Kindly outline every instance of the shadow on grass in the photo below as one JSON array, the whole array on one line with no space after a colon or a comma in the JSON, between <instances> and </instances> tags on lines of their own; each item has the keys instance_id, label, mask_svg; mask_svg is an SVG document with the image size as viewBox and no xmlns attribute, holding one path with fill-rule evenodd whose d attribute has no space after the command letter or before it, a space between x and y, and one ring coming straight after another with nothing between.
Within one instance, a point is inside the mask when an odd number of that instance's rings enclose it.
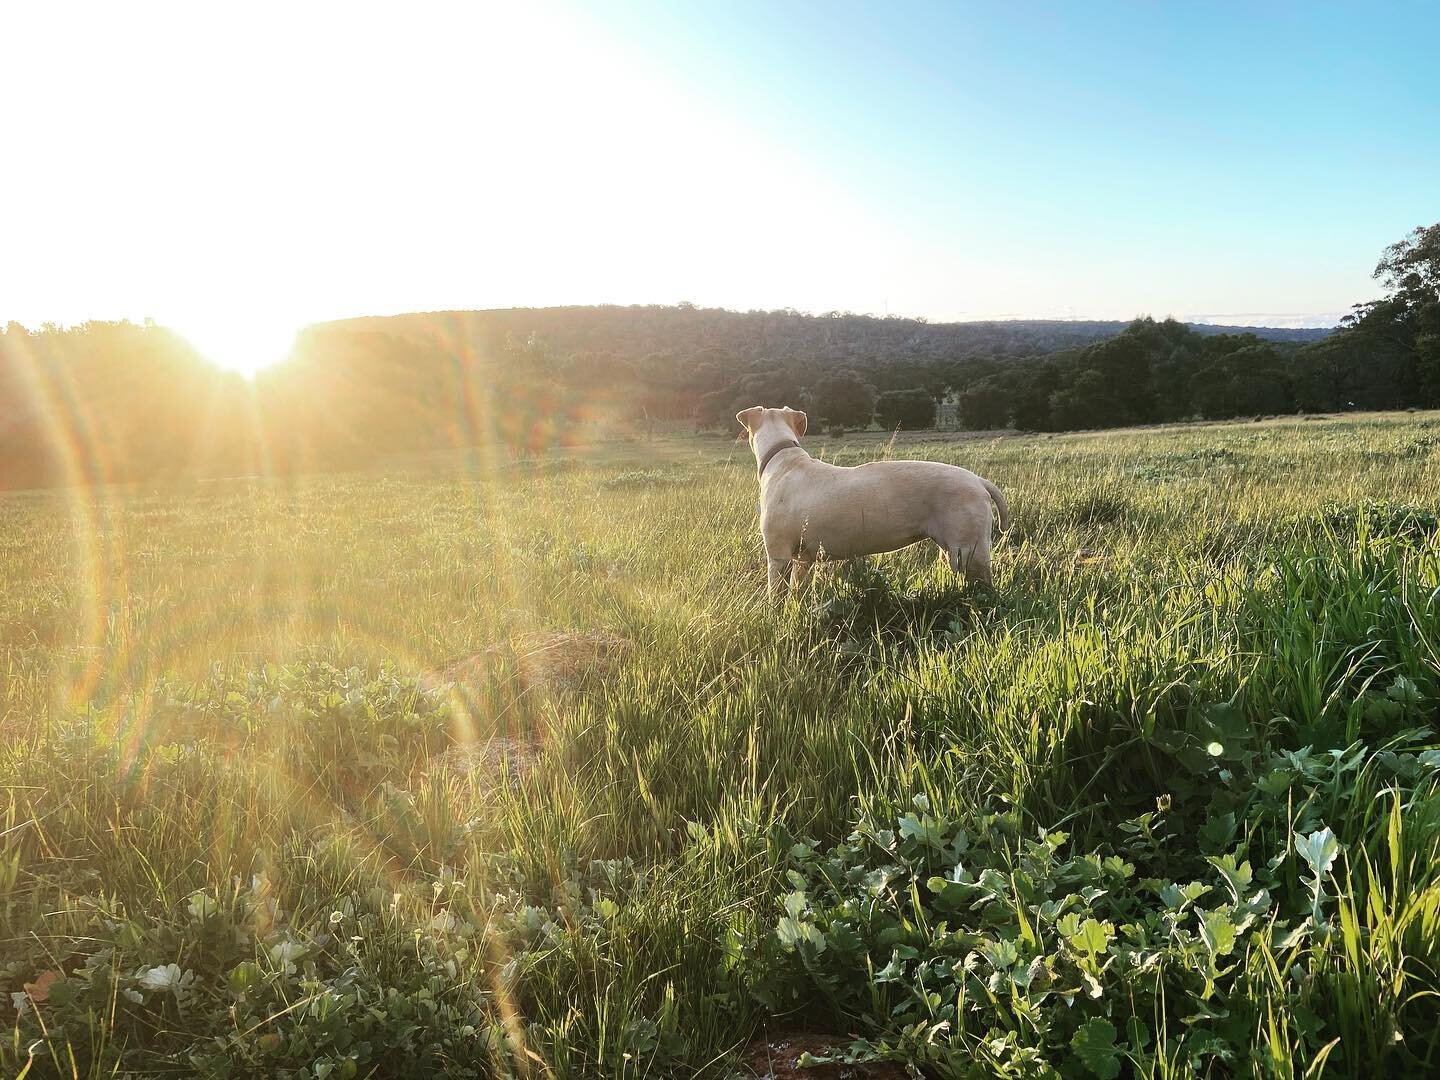
<instances>
[{"instance_id":1,"label":"shadow on grass","mask_svg":"<svg viewBox=\"0 0 1440 1080\"><path fill-rule=\"evenodd\" d=\"M938 584L930 580L911 590L870 560L853 560L837 565L805 598L807 618L822 637L858 650L873 644L916 646L940 638L963 635L977 620L992 619L1008 608L1002 596L993 586L964 583L952 577Z\"/></svg>"}]
</instances>

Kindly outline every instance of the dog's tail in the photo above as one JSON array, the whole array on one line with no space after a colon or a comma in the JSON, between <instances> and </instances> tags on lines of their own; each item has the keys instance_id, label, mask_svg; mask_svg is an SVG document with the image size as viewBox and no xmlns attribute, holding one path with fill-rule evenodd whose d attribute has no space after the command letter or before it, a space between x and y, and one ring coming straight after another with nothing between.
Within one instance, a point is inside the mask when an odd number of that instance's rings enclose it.
<instances>
[{"instance_id":1,"label":"dog's tail","mask_svg":"<svg viewBox=\"0 0 1440 1080\"><path fill-rule=\"evenodd\" d=\"M1005 498L1001 492L993 483L981 477L982 483L994 502L998 513L998 526L1001 531L1008 529L1010 524L1008 505Z\"/></svg>"}]
</instances>

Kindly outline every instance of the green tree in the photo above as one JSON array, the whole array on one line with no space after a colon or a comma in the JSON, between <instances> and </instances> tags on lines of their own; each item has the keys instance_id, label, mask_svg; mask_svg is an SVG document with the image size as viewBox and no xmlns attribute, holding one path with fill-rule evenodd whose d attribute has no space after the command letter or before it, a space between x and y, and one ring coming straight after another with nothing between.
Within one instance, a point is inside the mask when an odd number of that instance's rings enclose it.
<instances>
[{"instance_id":1,"label":"green tree","mask_svg":"<svg viewBox=\"0 0 1440 1080\"><path fill-rule=\"evenodd\" d=\"M1138 320L1117 337L1086 350L1084 366L1087 370L1084 387L1075 400L1084 400L1084 408L1098 410L1095 422L1083 426L1108 426L1149 421L1153 412L1153 394L1151 382L1151 358L1154 353L1167 350L1165 339L1152 320Z\"/></svg>"},{"instance_id":2,"label":"green tree","mask_svg":"<svg viewBox=\"0 0 1440 1080\"><path fill-rule=\"evenodd\" d=\"M1410 235L1386 248L1372 275L1389 290L1382 299L1358 306L1344 322L1352 334L1399 349L1407 362L1410 385L1406 387L1409 403L1431 406L1440 405L1440 223L1415 228Z\"/></svg>"},{"instance_id":3,"label":"green tree","mask_svg":"<svg viewBox=\"0 0 1440 1080\"><path fill-rule=\"evenodd\" d=\"M1276 351L1256 338L1255 343L1224 354L1192 375L1191 381L1191 400L1194 411L1207 418L1220 419L1238 416L1272 414L1291 410L1294 400L1289 378Z\"/></svg>"},{"instance_id":4,"label":"green tree","mask_svg":"<svg viewBox=\"0 0 1440 1080\"><path fill-rule=\"evenodd\" d=\"M1085 368L1066 385L1052 393L1050 401L1051 424L1059 430L1077 430L1121 426L1129 422L1133 412L1117 391L1117 385L1105 372L1094 368Z\"/></svg>"},{"instance_id":5,"label":"green tree","mask_svg":"<svg viewBox=\"0 0 1440 1080\"><path fill-rule=\"evenodd\" d=\"M910 431L933 428L935 423L936 407L935 400L927 390L920 388L892 390L880 394L875 400L875 415L880 425L887 430L901 429Z\"/></svg>"},{"instance_id":6,"label":"green tree","mask_svg":"<svg viewBox=\"0 0 1440 1080\"><path fill-rule=\"evenodd\" d=\"M847 372L824 375L810 388L809 409L820 423L833 429L860 428L868 426L874 413L876 398L873 388L854 374Z\"/></svg>"},{"instance_id":7,"label":"green tree","mask_svg":"<svg viewBox=\"0 0 1440 1080\"><path fill-rule=\"evenodd\" d=\"M697 426L700 430L731 429L735 427L734 415L741 410L735 407L736 392L733 387L708 392L702 395L696 405L695 420Z\"/></svg>"},{"instance_id":8,"label":"green tree","mask_svg":"<svg viewBox=\"0 0 1440 1080\"><path fill-rule=\"evenodd\" d=\"M1010 421L1013 398L1013 393L1006 380L998 376L991 376L981 380L960 393L958 399L958 410L961 423L965 428L973 430L987 430L1005 427Z\"/></svg>"},{"instance_id":9,"label":"green tree","mask_svg":"<svg viewBox=\"0 0 1440 1080\"><path fill-rule=\"evenodd\" d=\"M1011 381L1011 421L1019 430L1033 431L1052 430L1055 426L1050 407L1050 398L1062 383L1062 364L1056 361L1042 360L1030 365L1028 370Z\"/></svg>"},{"instance_id":10,"label":"green tree","mask_svg":"<svg viewBox=\"0 0 1440 1080\"><path fill-rule=\"evenodd\" d=\"M1404 298L1407 303L1433 303L1440 299L1440 222L1427 227L1416 227L1409 236L1386 247L1372 275L1388 288L1391 296Z\"/></svg>"}]
</instances>

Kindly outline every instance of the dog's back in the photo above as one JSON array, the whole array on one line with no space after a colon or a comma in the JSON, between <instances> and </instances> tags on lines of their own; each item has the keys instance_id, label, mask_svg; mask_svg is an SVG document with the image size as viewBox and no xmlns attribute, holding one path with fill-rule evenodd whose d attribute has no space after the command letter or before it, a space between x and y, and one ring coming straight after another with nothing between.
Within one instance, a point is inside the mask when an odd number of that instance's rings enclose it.
<instances>
[{"instance_id":1,"label":"dog's back","mask_svg":"<svg viewBox=\"0 0 1440 1080\"><path fill-rule=\"evenodd\" d=\"M806 458L795 462L766 485L762 500L764 515L762 525L768 543L772 539L806 557L822 551L831 558L846 558L895 550L927 538L938 539L962 531L969 536L982 522L987 536L991 525L991 485L970 471L957 466L927 461L885 461L844 468Z\"/></svg>"}]
</instances>

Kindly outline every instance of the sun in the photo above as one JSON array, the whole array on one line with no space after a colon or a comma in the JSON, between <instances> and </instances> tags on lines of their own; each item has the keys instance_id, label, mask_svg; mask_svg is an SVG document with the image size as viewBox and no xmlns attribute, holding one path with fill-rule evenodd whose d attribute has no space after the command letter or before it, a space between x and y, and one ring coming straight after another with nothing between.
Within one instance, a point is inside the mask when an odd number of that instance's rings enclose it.
<instances>
[{"instance_id":1,"label":"sun","mask_svg":"<svg viewBox=\"0 0 1440 1080\"><path fill-rule=\"evenodd\" d=\"M260 318L241 314L226 318L175 320L175 330L195 347L207 360L224 369L252 378L260 371L286 359L293 347L298 330L294 324L266 321Z\"/></svg>"}]
</instances>

